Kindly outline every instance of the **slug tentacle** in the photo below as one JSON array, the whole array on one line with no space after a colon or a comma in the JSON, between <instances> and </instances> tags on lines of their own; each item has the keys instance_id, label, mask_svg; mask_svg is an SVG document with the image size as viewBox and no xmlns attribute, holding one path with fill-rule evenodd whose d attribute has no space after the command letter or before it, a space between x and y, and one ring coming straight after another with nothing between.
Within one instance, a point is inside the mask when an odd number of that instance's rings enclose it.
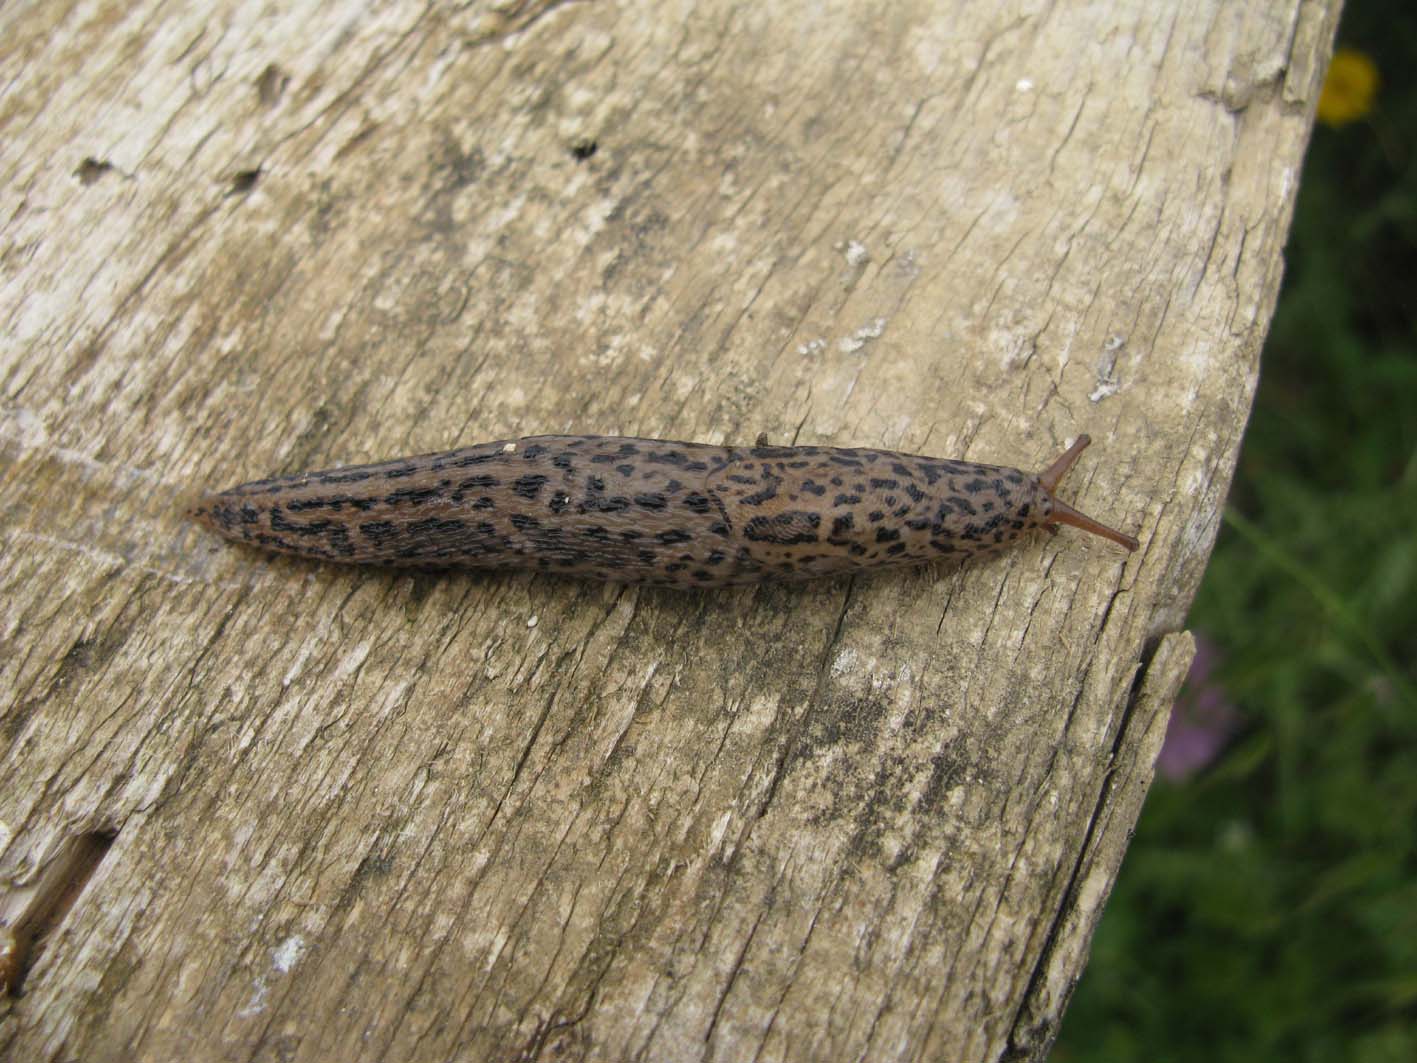
<instances>
[{"instance_id":1,"label":"slug tentacle","mask_svg":"<svg viewBox=\"0 0 1417 1063\"><path fill-rule=\"evenodd\" d=\"M1091 439L1086 433L1078 436L1072 445L1043 472L1038 475L1037 479L1051 495L1056 491L1061 480L1076 462L1085 448L1090 445Z\"/></svg>"},{"instance_id":2,"label":"slug tentacle","mask_svg":"<svg viewBox=\"0 0 1417 1063\"><path fill-rule=\"evenodd\" d=\"M1038 477L1010 468L869 449L818 447L728 447L648 439L593 436L544 436L483 444L447 452L253 482L205 497L191 515L225 537L270 550L342 562L429 567L528 568L613 581L700 587L807 578L992 553L1033 529L1068 523L1135 550L1137 541L1089 518L1053 497L1059 482L1089 441L1085 435Z\"/></svg>"},{"instance_id":3,"label":"slug tentacle","mask_svg":"<svg viewBox=\"0 0 1417 1063\"><path fill-rule=\"evenodd\" d=\"M1047 493L1052 509L1048 525L1066 524L1100 536L1116 543L1134 552L1139 546L1137 539L1101 523L1056 498L1054 494L1061 480L1076 462L1081 453L1091 442L1090 437L1084 433L1036 479Z\"/></svg>"}]
</instances>

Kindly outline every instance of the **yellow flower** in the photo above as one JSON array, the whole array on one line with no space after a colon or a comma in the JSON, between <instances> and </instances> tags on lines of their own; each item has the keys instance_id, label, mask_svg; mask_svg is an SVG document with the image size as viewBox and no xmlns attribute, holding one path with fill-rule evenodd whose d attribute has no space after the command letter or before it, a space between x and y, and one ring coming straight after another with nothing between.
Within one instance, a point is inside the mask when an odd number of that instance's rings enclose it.
<instances>
[{"instance_id":1,"label":"yellow flower","mask_svg":"<svg viewBox=\"0 0 1417 1063\"><path fill-rule=\"evenodd\" d=\"M1351 48L1339 48L1333 56L1322 89L1317 108L1318 120L1336 129L1364 117L1371 111L1378 87L1379 79L1376 65L1366 54Z\"/></svg>"}]
</instances>

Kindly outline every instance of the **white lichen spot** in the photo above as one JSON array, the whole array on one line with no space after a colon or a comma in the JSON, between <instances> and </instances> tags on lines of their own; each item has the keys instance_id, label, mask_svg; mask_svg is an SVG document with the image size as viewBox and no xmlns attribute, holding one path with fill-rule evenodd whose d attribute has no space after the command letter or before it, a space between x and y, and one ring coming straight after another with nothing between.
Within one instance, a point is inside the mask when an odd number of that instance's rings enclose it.
<instances>
[{"instance_id":1,"label":"white lichen spot","mask_svg":"<svg viewBox=\"0 0 1417 1063\"><path fill-rule=\"evenodd\" d=\"M1097 363L1096 372L1098 383L1089 396L1089 401L1095 404L1117 393L1121 387L1115 375L1115 369L1120 353L1125 348L1126 338L1115 334L1106 339L1102 345L1102 350Z\"/></svg>"},{"instance_id":2,"label":"white lichen spot","mask_svg":"<svg viewBox=\"0 0 1417 1063\"><path fill-rule=\"evenodd\" d=\"M1018 80L1015 86L1016 91L1020 93L1027 93L1032 91L1034 87L1034 82L1030 79L1025 77Z\"/></svg>"},{"instance_id":3,"label":"white lichen spot","mask_svg":"<svg viewBox=\"0 0 1417 1063\"><path fill-rule=\"evenodd\" d=\"M729 228L716 235L710 242L709 247L717 256L733 257L739 249L739 241L736 233Z\"/></svg>"},{"instance_id":4,"label":"white lichen spot","mask_svg":"<svg viewBox=\"0 0 1417 1063\"><path fill-rule=\"evenodd\" d=\"M603 197L582 211L583 228L577 235L580 246L584 247L605 228L620 206L619 200L613 197Z\"/></svg>"},{"instance_id":5,"label":"white lichen spot","mask_svg":"<svg viewBox=\"0 0 1417 1063\"><path fill-rule=\"evenodd\" d=\"M848 265L854 268L864 265L871 258L868 249L859 241L853 239L846 242L844 253L844 257Z\"/></svg>"},{"instance_id":6,"label":"white lichen spot","mask_svg":"<svg viewBox=\"0 0 1417 1063\"><path fill-rule=\"evenodd\" d=\"M868 341L878 338L883 334L886 323L885 319L878 317L856 329L851 335L839 341L838 346L843 353L852 353L860 350Z\"/></svg>"},{"instance_id":7,"label":"white lichen spot","mask_svg":"<svg viewBox=\"0 0 1417 1063\"><path fill-rule=\"evenodd\" d=\"M843 648L835 657L831 666L831 673L833 678L838 678L854 668L858 659L856 652L850 648Z\"/></svg>"},{"instance_id":8,"label":"white lichen spot","mask_svg":"<svg viewBox=\"0 0 1417 1063\"><path fill-rule=\"evenodd\" d=\"M259 1014L264 1011L268 993L268 987L263 977L259 977L254 980L252 997L237 1015L238 1018L248 1018Z\"/></svg>"},{"instance_id":9,"label":"white lichen spot","mask_svg":"<svg viewBox=\"0 0 1417 1063\"><path fill-rule=\"evenodd\" d=\"M920 34L915 37L911 51L913 58L920 69L927 73L935 71L944 59L943 51L937 39L927 34Z\"/></svg>"},{"instance_id":10,"label":"white lichen spot","mask_svg":"<svg viewBox=\"0 0 1417 1063\"><path fill-rule=\"evenodd\" d=\"M306 945L302 936L297 934L288 938L273 951L272 958L272 966L274 970L282 974L286 974L299 962L305 951Z\"/></svg>"},{"instance_id":11,"label":"white lichen spot","mask_svg":"<svg viewBox=\"0 0 1417 1063\"><path fill-rule=\"evenodd\" d=\"M1104 381L1099 383L1089 395L1089 401L1095 404L1116 394L1120 389L1120 385L1114 381Z\"/></svg>"},{"instance_id":12,"label":"white lichen spot","mask_svg":"<svg viewBox=\"0 0 1417 1063\"><path fill-rule=\"evenodd\" d=\"M715 822L711 829L709 851L714 852L719 849L731 820L731 812L725 810Z\"/></svg>"},{"instance_id":13,"label":"white lichen spot","mask_svg":"<svg viewBox=\"0 0 1417 1063\"><path fill-rule=\"evenodd\" d=\"M799 355L812 355L818 353L827 347L827 341L823 339L818 338L809 341L799 346L797 350Z\"/></svg>"}]
</instances>

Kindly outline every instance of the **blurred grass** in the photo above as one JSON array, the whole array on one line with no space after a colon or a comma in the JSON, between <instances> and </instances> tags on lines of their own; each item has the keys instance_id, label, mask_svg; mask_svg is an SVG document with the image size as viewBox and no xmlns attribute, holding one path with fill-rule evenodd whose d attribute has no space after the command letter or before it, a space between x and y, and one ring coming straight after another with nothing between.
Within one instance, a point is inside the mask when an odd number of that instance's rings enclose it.
<instances>
[{"instance_id":1,"label":"blurred grass","mask_svg":"<svg viewBox=\"0 0 1417 1063\"><path fill-rule=\"evenodd\" d=\"M1189 622L1224 654L1216 675L1245 720L1239 737L1210 769L1182 783L1158 780L1148 800L1055 1049L1054 1060L1417 1061L1417 565L1417 15L1413 0L1350 0L1339 41L1373 59L1382 77L1373 113L1351 124L1314 130L1289 243L1286 280L1262 364L1261 382L1221 535Z\"/></svg>"}]
</instances>

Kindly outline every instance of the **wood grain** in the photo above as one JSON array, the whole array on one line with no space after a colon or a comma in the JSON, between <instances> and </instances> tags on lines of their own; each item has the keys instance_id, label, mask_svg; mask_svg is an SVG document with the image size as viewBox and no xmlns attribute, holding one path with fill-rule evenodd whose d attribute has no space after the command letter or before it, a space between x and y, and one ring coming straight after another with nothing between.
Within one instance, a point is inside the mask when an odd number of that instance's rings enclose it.
<instances>
[{"instance_id":1,"label":"wood grain","mask_svg":"<svg viewBox=\"0 0 1417 1063\"><path fill-rule=\"evenodd\" d=\"M19 995L0 1002L0 1056L19 1059L1020 1059L1047 1053L1134 823L1192 643L1181 627L1211 547L1249 408L1301 161L1339 3L1053 4L618 2L159 5L29 1L0 10L0 713L0 918L23 920L77 836L112 840L56 924L36 940ZM1126 515L1144 544L1130 559L1107 543L1043 538L981 566L689 595L532 577L367 573L231 550L180 516L197 490L261 476L546 432L868 446L1038 468L1085 430L1096 447L1067 483L1081 509Z\"/></svg>"}]
</instances>

